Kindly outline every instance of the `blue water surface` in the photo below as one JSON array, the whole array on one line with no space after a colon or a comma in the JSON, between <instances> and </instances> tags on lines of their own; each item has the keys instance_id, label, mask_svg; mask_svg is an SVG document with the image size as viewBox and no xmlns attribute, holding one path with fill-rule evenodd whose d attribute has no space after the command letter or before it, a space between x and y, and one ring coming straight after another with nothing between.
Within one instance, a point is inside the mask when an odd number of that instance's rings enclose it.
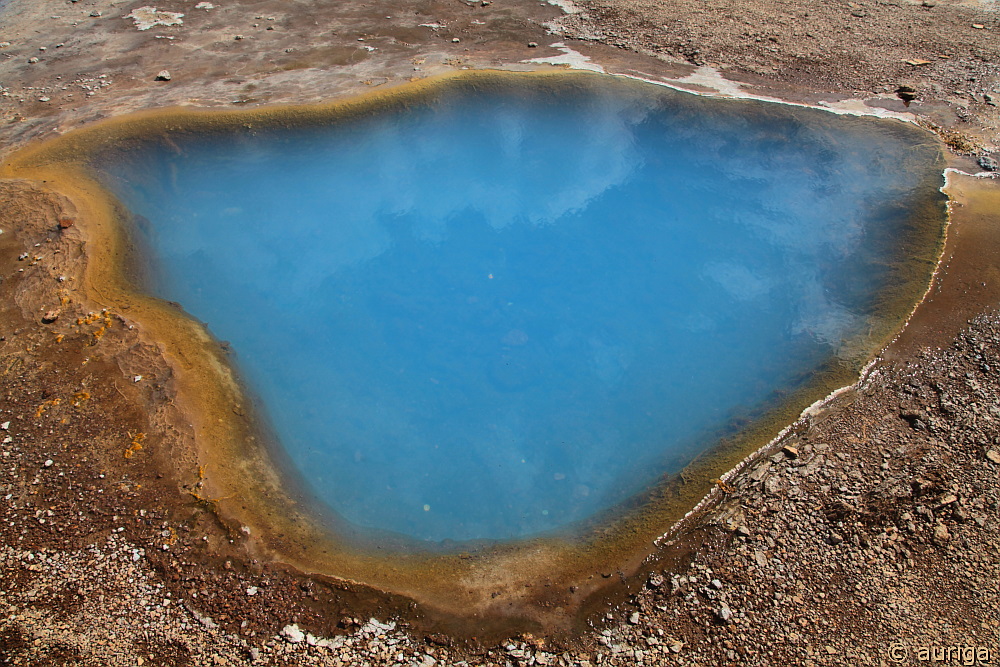
<instances>
[{"instance_id":1,"label":"blue water surface","mask_svg":"<svg viewBox=\"0 0 1000 667\"><path fill-rule=\"evenodd\" d=\"M601 88L561 96L530 87L526 90L446 91L433 100L312 129L250 131L152 144L102 165L108 183L131 211L146 218L153 290L204 321L216 337L231 342L239 366L295 466L318 497L351 523L428 540L507 539L561 528L615 505L671 474L712 444L726 424L795 388L860 332L889 271L875 254L900 223L886 214L886 202L905 200L917 180L896 167L908 148L891 135L851 130L836 133L796 111L755 114L755 105L694 103L670 94L638 95Z\"/></svg>"}]
</instances>

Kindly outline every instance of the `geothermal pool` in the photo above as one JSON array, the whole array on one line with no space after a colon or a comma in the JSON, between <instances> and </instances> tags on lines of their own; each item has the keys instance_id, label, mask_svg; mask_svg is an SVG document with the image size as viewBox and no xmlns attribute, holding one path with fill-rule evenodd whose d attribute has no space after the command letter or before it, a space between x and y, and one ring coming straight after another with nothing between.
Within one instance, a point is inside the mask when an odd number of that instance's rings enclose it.
<instances>
[{"instance_id":1,"label":"geothermal pool","mask_svg":"<svg viewBox=\"0 0 1000 667\"><path fill-rule=\"evenodd\" d=\"M425 541L502 540L567 531L657 485L715 444L750 415L761 414L832 365L857 364L887 295L902 288L914 217L928 201L927 184L941 185L935 149L913 145L916 130L895 122L837 118L827 113L757 103L709 101L644 85L613 83L550 88L543 80L510 85L446 87L406 103L382 105L316 128L255 124L207 134L175 132L103 155L95 162L102 179L133 214L147 266L142 288L179 304L233 349L233 359L292 466L317 500L354 526Z\"/></svg>"}]
</instances>

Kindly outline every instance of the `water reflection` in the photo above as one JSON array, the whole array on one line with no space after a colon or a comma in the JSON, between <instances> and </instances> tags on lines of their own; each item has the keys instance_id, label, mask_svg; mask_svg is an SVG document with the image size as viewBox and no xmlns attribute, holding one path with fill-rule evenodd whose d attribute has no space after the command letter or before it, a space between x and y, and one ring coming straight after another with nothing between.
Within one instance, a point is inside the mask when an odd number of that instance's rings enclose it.
<instances>
[{"instance_id":1,"label":"water reflection","mask_svg":"<svg viewBox=\"0 0 1000 667\"><path fill-rule=\"evenodd\" d=\"M181 140L102 164L107 181L131 209L152 221L150 236L158 293L181 304L232 344L285 447L318 496L351 522L430 540L518 537L565 526L614 505L690 461L730 418L792 388L864 326L873 304L892 279L887 262L910 212L905 202L924 177L928 157L882 126L813 113L697 100L657 90L644 95L610 85L558 96L531 85L466 94L454 89L429 102L319 129ZM889 216L883 201L904 202Z\"/></svg>"}]
</instances>

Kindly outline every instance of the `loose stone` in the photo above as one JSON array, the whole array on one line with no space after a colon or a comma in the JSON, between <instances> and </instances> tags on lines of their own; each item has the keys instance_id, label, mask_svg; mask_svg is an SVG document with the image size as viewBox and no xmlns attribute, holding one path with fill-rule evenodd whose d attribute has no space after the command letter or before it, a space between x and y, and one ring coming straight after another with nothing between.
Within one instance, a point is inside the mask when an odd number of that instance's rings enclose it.
<instances>
[{"instance_id":1,"label":"loose stone","mask_svg":"<svg viewBox=\"0 0 1000 667\"><path fill-rule=\"evenodd\" d=\"M290 643L302 643L305 639L305 633L299 628L297 624L292 624L284 627L281 631L281 635L287 639Z\"/></svg>"},{"instance_id":2,"label":"loose stone","mask_svg":"<svg viewBox=\"0 0 1000 667\"><path fill-rule=\"evenodd\" d=\"M724 603L715 611L715 616L718 621L724 624L730 623L733 617L733 614L729 606Z\"/></svg>"}]
</instances>

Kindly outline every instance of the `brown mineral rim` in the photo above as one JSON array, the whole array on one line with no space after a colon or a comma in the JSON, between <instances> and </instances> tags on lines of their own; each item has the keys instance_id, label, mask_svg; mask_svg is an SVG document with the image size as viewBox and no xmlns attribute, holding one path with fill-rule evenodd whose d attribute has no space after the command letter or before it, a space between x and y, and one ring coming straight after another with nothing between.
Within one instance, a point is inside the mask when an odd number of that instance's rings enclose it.
<instances>
[{"instance_id":1,"label":"brown mineral rim","mask_svg":"<svg viewBox=\"0 0 1000 667\"><path fill-rule=\"evenodd\" d=\"M179 492L213 511L241 541L247 558L286 564L302 572L352 582L413 600L447 617L489 619L527 629L569 630L610 585L639 571L661 537L676 534L685 515L708 495L715 499L726 491L725 476L789 425L794 431L805 408L839 388L855 382L862 367L897 336L922 297L928 297L895 348L934 339L940 331L928 324L928 314L948 299L927 286L942 256L948 261L956 255L951 239L945 248L946 213L940 189L945 161L940 148L909 236L901 241L909 257L896 268L906 277L900 290L884 295L870 333L863 340L849 341L843 354L823 368L806 386L747 418L746 423L720 435L718 446L626 507L596 518L580 536L525 539L497 544L468 544L441 551L423 551L359 544L339 538L335 519L319 514L295 482L222 347L202 325L173 305L135 291L127 275L137 252L129 239L130 214L97 182L87 167L87 158L105 147L126 145L177 132L194 133L222 131L233 127L291 126L327 123L428 96L443 86L498 86L522 77L539 77L550 86L599 85L600 75L576 73L504 73L479 70L447 74L318 105L264 107L234 111L169 108L114 117L23 148L5 159L0 177L31 182L66 198L69 210L57 220L62 233L78 233L85 242L85 273L81 282L65 285L69 300L97 304L157 346L171 369L171 382L161 400L173 406L172 469L163 472L179 479ZM963 215L996 216L995 184L953 175L947 190L954 206L964 206ZM932 134L912 127L915 143L940 145Z\"/></svg>"}]
</instances>

